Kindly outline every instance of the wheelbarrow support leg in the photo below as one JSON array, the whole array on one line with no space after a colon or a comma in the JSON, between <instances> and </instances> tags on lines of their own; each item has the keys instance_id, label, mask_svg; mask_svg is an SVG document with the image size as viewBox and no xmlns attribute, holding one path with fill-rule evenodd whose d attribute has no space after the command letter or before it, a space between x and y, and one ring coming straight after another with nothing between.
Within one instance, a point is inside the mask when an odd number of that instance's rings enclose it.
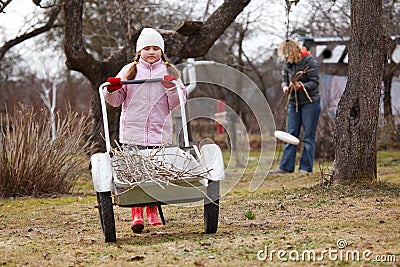
<instances>
[{"instance_id":1,"label":"wheelbarrow support leg","mask_svg":"<svg viewBox=\"0 0 400 267\"><path fill-rule=\"evenodd\" d=\"M162 207L161 205L158 205L158 210L160 218L163 224L164 226L165 224L165 219L163 214Z\"/></svg>"}]
</instances>

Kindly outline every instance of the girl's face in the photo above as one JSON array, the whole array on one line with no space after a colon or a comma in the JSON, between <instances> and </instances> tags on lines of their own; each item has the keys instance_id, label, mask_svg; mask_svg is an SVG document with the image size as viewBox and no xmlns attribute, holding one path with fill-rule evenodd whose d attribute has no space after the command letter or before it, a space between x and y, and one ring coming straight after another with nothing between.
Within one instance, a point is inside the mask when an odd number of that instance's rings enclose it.
<instances>
[{"instance_id":1,"label":"girl's face","mask_svg":"<svg viewBox=\"0 0 400 267\"><path fill-rule=\"evenodd\" d=\"M161 59L162 52L161 48L157 46L147 46L143 48L140 53L143 60L151 64L156 62Z\"/></svg>"}]
</instances>

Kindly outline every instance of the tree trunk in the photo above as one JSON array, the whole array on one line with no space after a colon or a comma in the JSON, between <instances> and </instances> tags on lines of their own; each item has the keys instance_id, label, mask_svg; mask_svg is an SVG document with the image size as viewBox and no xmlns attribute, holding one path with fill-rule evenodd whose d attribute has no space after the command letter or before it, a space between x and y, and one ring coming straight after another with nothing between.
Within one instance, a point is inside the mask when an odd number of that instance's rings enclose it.
<instances>
[{"instance_id":1,"label":"tree trunk","mask_svg":"<svg viewBox=\"0 0 400 267\"><path fill-rule=\"evenodd\" d=\"M349 76L347 85L339 103L336 118L335 143L334 183L352 183L364 181L375 181L377 177L377 164L376 160L377 150L376 138L379 113L379 105L381 93L381 86L384 67L384 55L382 19L382 0L376 0L364 1L360 0L351 0L351 38L349 42Z\"/></svg>"},{"instance_id":2,"label":"tree trunk","mask_svg":"<svg viewBox=\"0 0 400 267\"><path fill-rule=\"evenodd\" d=\"M65 30L65 51L67 59L66 63L68 68L82 73L91 82L92 88L91 114L93 117L93 125L91 133L91 139L99 145L96 150L100 150L104 151L104 143L102 134L102 120L98 88L108 77L115 76L121 67L133 59L132 46L128 44L135 43L141 29L136 29L135 34L132 35L132 40L127 40L127 45L108 60L104 61L97 60L87 52L83 41L82 28L83 0L69 0L64 2L64 9L67 20ZM180 58L184 58L204 56L215 42L248 4L251 0L225 0L223 4L204 22L199 30L189 35L182 34L172 31L160 30L165 42L167 55ZM113 140L118 140L119 124L119 109L108 107L110 137L113 145Z\"/></svg>"},{"instance_id":3,"label":"tree trunk","mask_svg":"<svg viewBox=\"0 0 400 267\"><path fill-rule=\"evenodd\" d=\"M383 80L384 84L384 93L383 102L384 118L386 126L387 126L394 129L394 120L393 116L392 107L391 94L392 80L394 76L394 73L385 73Z\"/></svg>"}]
</instances>

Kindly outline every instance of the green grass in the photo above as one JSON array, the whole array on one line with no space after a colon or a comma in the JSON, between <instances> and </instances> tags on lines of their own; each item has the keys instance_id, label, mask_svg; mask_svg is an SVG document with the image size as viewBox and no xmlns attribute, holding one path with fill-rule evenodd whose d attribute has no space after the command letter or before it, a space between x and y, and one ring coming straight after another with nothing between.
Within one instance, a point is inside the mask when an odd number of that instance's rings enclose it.
<instances>
[{"instance_id":1,"label":"green grass","mask_svg":"<svg viewBox=\"0 0 400 267\"><path fill-rule=\"evenodd\" d=\"M244 214L246 219L252 220L256 218L255 214L250 210L247 210Z\"/></svg>"}]
</instances>

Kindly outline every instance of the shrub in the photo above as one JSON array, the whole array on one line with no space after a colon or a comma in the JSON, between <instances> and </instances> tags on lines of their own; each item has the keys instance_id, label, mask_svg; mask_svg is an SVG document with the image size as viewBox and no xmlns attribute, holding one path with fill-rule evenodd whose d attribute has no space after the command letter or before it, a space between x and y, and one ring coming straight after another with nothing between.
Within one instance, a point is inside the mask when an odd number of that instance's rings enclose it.
<instances>
[{"instance_id":1,"label":"shrub","mask_svg":"<svg viewBox=\"0 0 400 267\"><path fill-rule=\"evenodd\" d=\"M78 176L87 165L86 153L91 149L90 145L85 136L90 126L88 117L80 115L69 108L64 115L57 111L55 118L57 133L55 140L51 139L51 127L47 110L41 110L36 113L32 107L21 106L14 111L14 116L7 115L5 125L1 128L0 137L0 195L4 197L17 196L35 196L58 193L67 193L71 191Z\"/></svg>"}]
</instances>

